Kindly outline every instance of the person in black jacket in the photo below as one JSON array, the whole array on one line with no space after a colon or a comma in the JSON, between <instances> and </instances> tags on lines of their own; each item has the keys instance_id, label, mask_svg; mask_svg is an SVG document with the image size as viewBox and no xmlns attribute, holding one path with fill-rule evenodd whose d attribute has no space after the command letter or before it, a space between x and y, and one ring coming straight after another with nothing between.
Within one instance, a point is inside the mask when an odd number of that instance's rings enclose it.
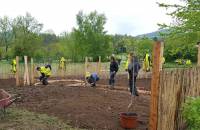
<instances>
[{"instance_id":1,"label":"person in black jacket","mask_svg":"<svg viewBox=\"0 0 200 130\"><path fill-rule=\"evenodd\" d=\"M114 56L111 56L110 69L110 75L109 84L111 89L114 89L115 77L116 74L118 70L118 65L117 61L116 61Z\"/></svg>"}]
</instances>

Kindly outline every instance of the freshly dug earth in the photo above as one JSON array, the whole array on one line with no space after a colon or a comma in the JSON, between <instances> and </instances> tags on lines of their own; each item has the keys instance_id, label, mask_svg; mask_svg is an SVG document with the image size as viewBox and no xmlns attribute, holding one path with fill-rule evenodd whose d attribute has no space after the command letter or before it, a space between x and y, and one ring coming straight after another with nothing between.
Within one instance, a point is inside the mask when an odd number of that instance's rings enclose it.
<instances>
[{"instance_id":1,"label":"freshly dug earth","mask_svg":"<svg viewBox=\"0 0 200 130\"><path fill-rule=\"evenodd\" d=\"M15 81L11 79L9 80L0 80L0 87L13 94L20 94L23 99L22 101L17 103L16 107L20 108L24 108L31 111L40 113L44 113L50 115L55 116L67 122L74 127L79 128L91 129L100 130L123 130L119 124L119 113L128 111L127 107L130 102L130 93L125 91L115 90L109 90L108 88L98 89L103 87L98 84L96 88L86 87L81 86L71 87L67 86L68 82L56 82L46 86L19 87L15 87ZM139 116L139 126L138 130L146 130L148 123L149 111L149 107L150 95L140 95L129 110L131 112L136 112ZM143 82L142 81L136 86L143 87L150 86L150 79ZM125 82L118 82L122 84L126 84ZM103 83L103 81L100 81L99 84ZM122 87L127 87L126 85ZM148 87L144 89L149 89Z\"/></svg>"}]
</instances>

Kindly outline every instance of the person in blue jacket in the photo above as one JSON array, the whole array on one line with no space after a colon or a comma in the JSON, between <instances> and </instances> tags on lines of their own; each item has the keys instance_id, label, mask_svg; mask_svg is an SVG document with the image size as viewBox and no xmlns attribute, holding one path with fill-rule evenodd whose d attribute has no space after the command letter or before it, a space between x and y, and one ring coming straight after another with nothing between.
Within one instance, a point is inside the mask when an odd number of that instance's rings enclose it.
<instances>
[{"instance_id":1,"label":"person in blue jacket","mask_svg":"<svg viewBox=\"0 0 200 130\"><path fill-rule=\"evenodd\" d=\"M99 81L99 75L98 77L97 73L91 73L91 75L88 71L86 74L86 78L87 82L92 86L90 87L96 87L96 82Z\"/></svg>"}]
</instances>

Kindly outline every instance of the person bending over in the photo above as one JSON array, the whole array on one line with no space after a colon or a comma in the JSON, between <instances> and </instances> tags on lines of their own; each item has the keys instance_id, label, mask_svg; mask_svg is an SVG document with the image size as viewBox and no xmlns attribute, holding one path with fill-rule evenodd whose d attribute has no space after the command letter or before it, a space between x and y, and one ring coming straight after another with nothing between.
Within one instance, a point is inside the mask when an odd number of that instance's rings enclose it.
<instances>
[{"instance_id":1,"label":"person bending over","mask_svg":"<svg viewBox=\"0 0 200 130\"><path fill-rule=\"evenodd\" d=\"M86 74L86 78L87 84L88 82L91 86L92 87L96 87L96 82L99 81L99 75L98 77L97 73L91 73L91 75L88 71Z\"/></svg>"},{"instance_id":2,"label":"person bending over","mask_svg":"<svg viewBox=\"0 0 200 130\"><path fill-rule=\"evenodd\" d=\"M42 81L43 85L47 85L48 84L48 80L46 80L50 77L51 73L51 68L52 70L51 65L47 65L45 66L37 67L37 72L38 70L41 74L41 76L39 78L40 81Z\"/></svg>"}]
</instances>

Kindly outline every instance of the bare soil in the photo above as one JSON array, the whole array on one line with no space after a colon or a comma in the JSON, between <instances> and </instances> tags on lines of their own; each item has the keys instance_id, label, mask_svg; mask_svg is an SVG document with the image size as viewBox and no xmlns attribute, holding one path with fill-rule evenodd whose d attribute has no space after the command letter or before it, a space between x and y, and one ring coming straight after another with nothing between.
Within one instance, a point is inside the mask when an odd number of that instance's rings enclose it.
<instances>
[{"instance_id":1,"label":"bare soil","mask_svg":"<svg viewBox=\"0 0 200 130\"><path fill-rule=\"evenodd\" d=\"M34 112L43 113L57 117L64 121L68 121L71 126L78 128L83 128L91 130L124 130L120 127L119 120L119 112L135 112L138 114L139 122L139 126L137 130L144 130L148 127L149 109L150 96L148 95L140 94L140 96L136 98L136 100L130 109L127 108L130 102L131 97L129 92L126 89L128 85L127 77L118 75L116 82L116 90L111 90L102 86L107 84L109 82L105 79L101 79L98 83L96 88L80 86L68 86L73 82L55 82L45 86L40 85L38 86L15 87L15 79L4 80L0 80L0 89L3 88L8 92L12 94L18 94L22 97L22 101L15 104L15 106L19 108L24 108ZM137 81L137 87L143 88L145 90L150 90L150 79L141 79ZM124 90L118 89L118 87L125 88ZM81 76L79 79L83 79ZM73 76L70 78L74 78Z\"/></svg>"}]
</instances>

